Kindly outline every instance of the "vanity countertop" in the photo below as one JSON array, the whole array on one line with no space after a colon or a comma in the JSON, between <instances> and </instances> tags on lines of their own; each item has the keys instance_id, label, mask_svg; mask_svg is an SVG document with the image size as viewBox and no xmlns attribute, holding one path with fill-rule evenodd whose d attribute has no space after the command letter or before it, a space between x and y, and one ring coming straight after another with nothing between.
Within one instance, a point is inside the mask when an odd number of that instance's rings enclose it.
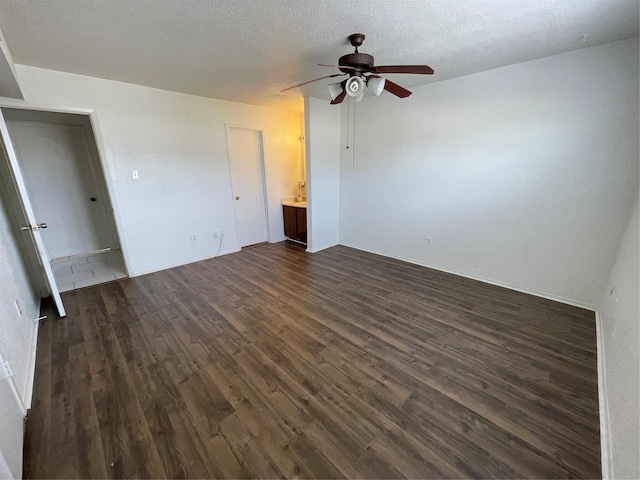
<instances>
[{"instance_id":1,"label":"vanity countertop","mask_svg":"<svg viewBox=\"0 0 640 480\"><path fill-rule=\"evenodd\" d=\"M291 197L287 198L282 198L280 203L284 206L288 206L300 208L307 208L307 201L306 197L302 197L302 200L298 201L295 197Z\"/></svg>"}]
</instances>

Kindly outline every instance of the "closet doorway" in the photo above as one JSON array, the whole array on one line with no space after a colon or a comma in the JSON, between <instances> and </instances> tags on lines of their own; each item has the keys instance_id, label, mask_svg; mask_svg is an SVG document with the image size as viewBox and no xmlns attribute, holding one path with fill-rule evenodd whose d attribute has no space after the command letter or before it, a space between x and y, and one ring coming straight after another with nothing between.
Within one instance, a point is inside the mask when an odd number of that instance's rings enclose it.
<instances>
[{"instance_id":1,"label":"closet doorway","mask_svg":"<svg viewBox=\"0 0 640 480\"><path fill-rule=\"evenodd\" d=\"M227 125L227 142L233 193L238 242L240 248L268 241L268 220L265 175L264 143L263 130L254 128Z\"/></svg>"},{"instance_id":2,"label":"closet doorway","mask_svg":"<svg viewBox=\"0 0 640 480\"><path fill-rule=\"evenodd\" d=\"M46 223L46 227L39 230L58 291L62 292L119 279L128 276L121 250L114 214L91 122L89 115L25 109L9 107L1 107L11 145L15 153L28 198L38 222ZM16 220L20 217L17 209L12 207Z\"/></svg>"}]
</instances>

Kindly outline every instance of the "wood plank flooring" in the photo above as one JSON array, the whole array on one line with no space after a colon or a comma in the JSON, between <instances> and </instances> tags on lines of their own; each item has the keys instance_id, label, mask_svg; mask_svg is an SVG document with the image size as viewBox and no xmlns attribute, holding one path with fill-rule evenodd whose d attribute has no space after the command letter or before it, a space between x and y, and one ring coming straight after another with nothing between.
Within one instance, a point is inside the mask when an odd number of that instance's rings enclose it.
<instances>
[{"instance_id":1,"label":"wood plank flooring","mask_svg":"<svg viewBox=\"0 0 640 480\"><path fill-rule=\"evenodd\" d=\"M69 317L43 321L39 332L34 402L28 416L25 444L25 478L478 478L596 478L601 476L597 388L595 322L593 313L498 287L340 246L311 255L298 245L283 243L262 245L211 260L63 294Z\"/></svg>"}]
</instances>

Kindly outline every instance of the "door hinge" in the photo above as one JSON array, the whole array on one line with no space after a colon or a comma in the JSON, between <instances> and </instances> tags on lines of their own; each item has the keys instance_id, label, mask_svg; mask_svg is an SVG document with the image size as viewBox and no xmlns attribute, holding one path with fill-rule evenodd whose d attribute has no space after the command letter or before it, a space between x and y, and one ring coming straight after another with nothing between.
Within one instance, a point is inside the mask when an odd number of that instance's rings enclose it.
<instances>
[{"instance_id":1,"label":"door hinge","mask_svg":"<svg viewBox=\"0 0 640 480\"><path fill-rule=\"evenodd\" d=\"M0 364L0 380L13 376L13 373L9 365L8 361L5 361Z\"/></svg>"}]
</instances>

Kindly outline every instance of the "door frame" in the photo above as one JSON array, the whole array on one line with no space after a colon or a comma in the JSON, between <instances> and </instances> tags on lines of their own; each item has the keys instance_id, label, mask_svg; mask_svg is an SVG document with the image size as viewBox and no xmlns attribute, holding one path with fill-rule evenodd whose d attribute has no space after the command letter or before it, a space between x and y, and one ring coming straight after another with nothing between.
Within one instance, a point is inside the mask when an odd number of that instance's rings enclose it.
<instances>
[{"instance_id":1,"label":"door frame","mask_svg":"<svg viewBox=\"0 0 640 480\"><path fill-rule=\"evenodd\" d=\"M130 263L130 257L128 247L122 231L123 224L120 209L117 203L115 193L112 177L109 173L110 171L106 162L106 158L104 143L99 125L98 115L96 109L77 107L49 105L50 104L41 104L22 100L0 97L0 109L7 108L36 111L41 111L55 113L63 113L87 116L93 133L97 149L99 166L102 171L106 186L106 194L113 213L113 217L116 229L114 233L117 238L122 252L125 269L128 276L130 271L129 267Z\"/></svg>"},{"instance_id":2,"label":"door frame","mask_svg":"<svg viewBox=\"0 0 640 480\"><path fill-rule=\"evenodd\" d=\"M237 249L241 250L238 232L238 225L236 203L233 183L232 164L230 145L230 129L242 129L260 132L261 154L261 167L263 191L264 203L264 212L266 227L266 232L267 242L271 243L271 227L269 211L269 183L267 179L268 166L266 150L266 129L260 125L253 125L225 123L226 138L227 144L227 156L231 190L231 197L234 210L234 218L236 231Z\"/></svg>"}]
</instances>

